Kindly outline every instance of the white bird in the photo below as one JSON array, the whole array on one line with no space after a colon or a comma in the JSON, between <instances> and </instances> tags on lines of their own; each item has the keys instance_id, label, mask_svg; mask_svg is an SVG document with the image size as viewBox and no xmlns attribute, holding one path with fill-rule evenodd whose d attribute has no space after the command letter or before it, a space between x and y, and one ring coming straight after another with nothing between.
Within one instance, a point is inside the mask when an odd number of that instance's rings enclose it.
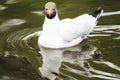
<instances>
[{"instance_id":1,"label":"white bird","mask_svg":"<svg viewBox=\"0 0 120 80\"><path fill-rule=\"evenodd\" d=\"M76 45L80 43L93 29L96 25L97 24L97 20L101 15L103 12L103 8L101 7L96 11L90 15L88 14L84 14L72 19L67 19L69 18L61 20L60 20L58 16L56 5L54 2L47 2L45 5L45 20L43 25L42 34L39 36L38 41L38 45L48 48L62 48L71 47Z\"/></svg>"}]
</instances>

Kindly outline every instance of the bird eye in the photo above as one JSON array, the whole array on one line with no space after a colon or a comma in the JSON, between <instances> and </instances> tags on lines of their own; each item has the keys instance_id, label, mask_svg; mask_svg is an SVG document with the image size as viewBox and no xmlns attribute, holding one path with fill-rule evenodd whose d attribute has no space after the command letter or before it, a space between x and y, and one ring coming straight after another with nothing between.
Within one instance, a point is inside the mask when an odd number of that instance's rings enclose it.
<instances>
[{"instance_id":1,"label":"bird eye","mask_svg":"<svg viewBox=\"0 0 120 80\"><path fill-rule=\"evenodd\" d=\"M53 9L54 11L56 10L54 9Z\"/></svg>"},{"instance_id":2,"label":"bird eye","mask_svg":"<svg viewBox=\"0 0 120 80\"><path fill-rule=\"evenodd\" d=\"M45 10L47 11L49 9L46 8Z\"/></svg>"}]
</instances>

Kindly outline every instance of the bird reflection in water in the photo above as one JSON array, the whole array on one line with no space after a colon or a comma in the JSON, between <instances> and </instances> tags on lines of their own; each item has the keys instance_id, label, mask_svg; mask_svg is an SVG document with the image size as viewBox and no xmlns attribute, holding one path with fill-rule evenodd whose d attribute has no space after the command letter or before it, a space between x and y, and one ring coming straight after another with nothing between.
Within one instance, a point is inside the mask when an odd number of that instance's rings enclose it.
<instances>
[{"instance_id":1,"label":"bird reflection in water","mask_svg":"<svg viewBox=\"0 0 120 80\"><path fill-rule=\"evenodd\" d=\"M87 63L86 59L89 59L93 57L90 55L94 55L95 52L97 52L97 48L87 43L83 42L78 45L73 47L61 49L57 49L45 48L41 46L39 46L41 51L40 50L40 54L41 54L43 58L43 62L42 67L39 68L39 69L44 77L49 79L51 80L55 80L57 73L59 76L59 70L62 64L62 62L68 62L74 64L78 64L83 67L86 68L87 65L87 68L89 64ZM102 54L97 53L96 55L99 55L97 54L101 55Z\"/></svg>"}]
</instances>

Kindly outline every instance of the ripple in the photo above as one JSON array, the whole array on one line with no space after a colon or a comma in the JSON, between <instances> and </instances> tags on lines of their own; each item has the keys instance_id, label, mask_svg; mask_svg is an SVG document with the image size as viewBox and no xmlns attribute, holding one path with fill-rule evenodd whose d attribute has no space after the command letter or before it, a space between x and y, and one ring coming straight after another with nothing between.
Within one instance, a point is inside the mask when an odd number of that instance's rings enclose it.
<instances>
[{"instance_id":1,"label":"ripple","mask_svg":"<svg viewBox=\"0 0 120 80\"><path fill-rule=\"evenodd\" d=\"M85 60L86 61L80 61L80 65L79 63L78 66L84 69L82 70L80 70L76 68L74 68L68 65L63 65L66 67L61 69L68 71L69 71L73 73L81 75L85 77L92 78L97 78L111 80L120 80L120 75L119 74L111 73L104 71L95 69L95 67L91 66L91 63ZM101 61L103 62L97 61L92 61L98 64L94 64L96 65L99 64L99 66L104 64L108 66L110 68L117 69L115 70L120 71L120 67L118 67L118 66L113 64L113 63L106 61ZM74 66L76 64L74 63L70 65ZM87 64L87 67L84 66ZM103 67L102 65L101 69Z\"/></svg>"},{"instance_id":2,"label":"ripple","mask_svg":"<svg viewBox=\"0 0 120 80\"><path fill-rule=\"evenodd\" d=\"M35 32L24 37L22 40L26 40L32 37L36 36L40 36L42 32L43 31L37 31L39 32Z\"/></svg>"},{"instance_id":3,"label":"ripple","mask_svg":"<svg viewBox=\"0 0 120 80\"><path fill-rule=\"evenodd\" d=\"M39 16L43 16L44 15L44 11L40 10L41 11L32 11L31 13L35 14Z\"/></svg>"},{"instance_id":4,"label":"ripple","mask_svg":"<svg viewBox=\"0 0 120 80\"><path fill-rule=\"evenodd\" d=\"M5 4L14 4L20 2L22 0L7 0Z\"/></svg>"},{"instance_id":5,"label":"ripple","mask_svg":"<svg viewBox=\"0 0 120 80\"><path fill-rule=\"evenodd\" d=\"M90 67L90 65L88 62L89 68L90 69L87 69L83 67L85 70L86 71L83 71L71 68L71 67L64 65L66 68L64 69L73 73L81 75L87 77L91 78L92 77L93 78L95 78L93 77L102 79L115 80L119 80L120 79L120 75L118 74L114 74L102 71L94 69L91 65ZM80 64L79 66L81 66Z\"/></svg>"},{"instance_id":6,"label":"ripple","mask_svg":"<svg viewBox=\"0 0 120 80\"><path fill-rule=\"evenodd\" d=\"M103 61L99 62L100 61L94 61L95 63L100 64L104 64L110 67L119 71L120 71L120 67L112 63L107 61Z\"/></svg>"},{"instance_id":7,"label":"ripple","mask_svg":"<svg viewBox=\"0 0 120 80\"><path fill-rule=\"evenodd\" d=\"M27 21L20 19L12 19L8 20L4 22L0 25L0 31L5 31L13 27L13 26L17 26L25 23Z\"/></svg>"},{"instance_id":8,"label":"ripple","mask_svg":"<svg viewBox=\"0 0 120 80\"><path fill-rule=\"evenodd\" d=\"M120 38L120 36L113 38L114 39L119 40Z\"/></svg>"},{"instance_id":9,"label":"ripple","mask_svg":"<svg viewBox=\"0 0 120 80\"><path fill-rule=\"evenodd\" d=\"M89 35L89 37L101 36L111 36L111 34L93 34Z\"/></svg>"},{"instance_id":10,"label":"ripple","mask_svg":"<svg viewBox=\"0 0 120 80\"><path fill-rule=\"evenodd\" d=\"M23 29L23 30L12 32L14 33L9 34L8 39L7 37L6 42L8 45L9 50L15 51L17 49L21 49L19 50L24 49L33 50L33 49L29 44L27 40L23 40L24 38L32 32L32 30L28 29Z\"/></svg>"},{"instance_id":11,"label":"ripple","mask_svg":"<svg viewBox=\"0 0 120 80\"><path fill-rule=\"evenodd\" d=\"M103 16L107 16L116 15L120 14L120 11L116 11L112 12L106 12L101 15Z\"/></svg>"},{"instance_id":12,"label":"ripple","mask_svg":"<svg viewBox=\"0 0 120 80\"><path fill-rule=\"evenodd\" d=\"M0 5L0 11L4 10L8 7L6 7L2 5Z\"/></svg>"},{"instance_id":13,"label":"ripple","mask_svg":"<svg viewBox=\"0 0 120 80\"><path fill-rule=\"evenodd\" d=\"M94 30L95 31L103 31L108 30L108 31L112 29L112 30L115 29L120 29L120 25L99 25L101 26L96 26Z\"/></svg>"},{"instance_id":14,"label":"ripple","mask_svg":"<svg viewBox=\"0 0 120 80\"><path fill-rule=\"evenodd\" d=\"M120 29L120 25L100 25L95 27L93 32L91 32L93 33L89 35L89 37L102 36L112 36L112 34L116 34L119 35L120 34L119 29Z\"/></svg>"}]
</instances>

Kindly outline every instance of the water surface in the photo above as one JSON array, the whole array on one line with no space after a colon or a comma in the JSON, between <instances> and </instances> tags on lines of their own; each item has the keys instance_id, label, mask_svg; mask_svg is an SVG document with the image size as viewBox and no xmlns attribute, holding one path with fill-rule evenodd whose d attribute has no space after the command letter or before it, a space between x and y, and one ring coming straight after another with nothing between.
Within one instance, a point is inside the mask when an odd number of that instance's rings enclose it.
<instances>
[{"instance_id":1,"label":"water surface","mask_svg":"<svg viewBox=\"0 0 120 80\"><path fill-rule=\"evenodd\" d=\"M100 17L99 22L98 24L90 35L83 42L76 46L70 48L60 49L52 49L42 48L44 47L39 48L37 41L39 35L40 37L40 32L42 28L42 25L44 21L44 5L48 0L47 1L43 1L37 0L38 1L30 0L27 1L23 0L1 0L0 3L0 80L42 80L46 79L43 77L49 78L52 80L56 78L58 79L56 80L120 80L120 53L119 55L120 49L120 5L119 7L120 1L116 0L103 1L99 0L86 0L88 1L80 0L74 0L76 1L71 0L67 1L63 0L61 1L55 0L51 0L56 2L58 6L59 17L62 19L65 18L73 18L81 14L86 13L91 13L95 10L101 5L104 4L105 8L105 12L101 18Z\"/></svg>"}]
</instances>

